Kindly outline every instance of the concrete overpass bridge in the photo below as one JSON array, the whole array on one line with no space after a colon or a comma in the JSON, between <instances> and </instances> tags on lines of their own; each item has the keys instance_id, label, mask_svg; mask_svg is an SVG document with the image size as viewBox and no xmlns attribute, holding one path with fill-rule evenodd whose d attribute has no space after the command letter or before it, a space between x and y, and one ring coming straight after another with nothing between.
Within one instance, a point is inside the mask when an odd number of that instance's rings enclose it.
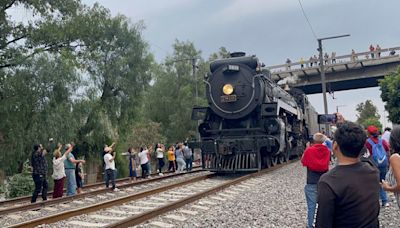
<instances>
[{"instance_id":1,"label":"concrete overpass bridge","mask_svg":"<svg viewBox=\"0 0 400 228\"><path fill-rule=\"evenodd\" d=\"M339 91L362 88L374 87L378 86L378 80L383 78L386 75L397 70L400 65L400 58L399 53L400 47L382 49L381 51L354 53L348 55L338 56L333 59L332 58L324 59L324 65L326 74L327 92L332 92ZM266 67L271 71L272 77L276 82L285 83L286 80L290 86L302 89L307 94L311 94L322 93L320 70L318 62L320 60L310 61L310 60ZM371 54L375 55L373 58Z\"/></svg>"}]
</instances>

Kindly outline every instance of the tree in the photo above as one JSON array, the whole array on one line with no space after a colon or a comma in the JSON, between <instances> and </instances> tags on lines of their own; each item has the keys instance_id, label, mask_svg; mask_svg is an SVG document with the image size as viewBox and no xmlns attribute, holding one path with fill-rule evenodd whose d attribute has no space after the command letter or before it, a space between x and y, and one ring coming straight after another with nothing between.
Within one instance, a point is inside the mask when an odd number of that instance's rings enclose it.
<instances>
[{"instance_id":1,"label":"tree","mask_svg":"<svg viewBox=\"0 0 400 228\"><path fill-rule=\"evenodd\" d=\"M92 7L83 6L78 0L8 0L0 4L0 152L1 169L5 169L7 175L22 169L22 163L29 155L34 143L46 143L50 136L58 142L76 142L78 155L89 155L101 150L104 144L125 137L133 124L143 91L147 88L151 78L149 68L154 60L141 36L143 25L130 23L128 19L120 15L112 17L109 11L97 4ZM23 7L32 15L27 22L14 22L7 11L14 7Z\"/></svg>"},{"instance_id":2,"label":"tree","mask_svg":"<svg viewBox=\"0 0 400 228\"><path fill-rule=\"evenodd\" d=\"M143 91L149 84L151 78L149 70L153 62L153 57L148 51L148 46L142 38L141 33L143 26L141 23L135 24L131 24L127 18L121 15L115 17L111 17L110 12L100 7L94 6L93 11L99 11L96 24L93 28L89 28L88 34L94 34L84 42L88 44L82 59L87 71L91 77L93 88L97 95L95 95L91 98L93 105L85 122L78 132L78 141L82 144L88 145L84 151L95 152L101 150L104 143L111 140L115 141L124 137L130 129L136 116L136 111L140 101Z\"/></svg>"},{"instance_id":3,"label":"tree","mask_svg":"<svg viewBox=\"0 0 400 228\"><path fill-rule=\"evenodd\" d=\"M371 100L365 100L367 101L361 103L357 105L356 110L358 112L357 116L357 120L356 122L364 126L364 127L368 127L370 125L374 125L380 129L383 127L379 121L380 115L378 114L378 110L376 106L373 104Z\"/></svg>"},{"instance_id":4,"label":"tree","mask_svg":"<svg viewBox=\"0 0 400 228\"><path fill-rule=\"evenodd\" d=\"M167 57L164 64L154 68L155 80L154 84L146 93L142 107L142 112L143 119L148 119L154 122L160 123L163 130L163 135L165 135L170 143L174 143L178 141L182 141L196 134L197 130L196 122L191 120L191 112L193 107L196 103L200 105L205 103L204 88L201 82L202 77L205 73L205 63L200 57L200 51L196 50L193 43L189 42L183 42L176 40L174 46L174 54ZM197 59L197 65L196 69L198 77L194 78L192 72L193 70L192 59ZM199 96L197 100L195 95L196 91L196 82Z\"/></svg>"},{"instance_id":5,"label":"tree","mask_svg":"<svg viewBox=\"0 0 400 228\"><path fill-rule=\"evenodd\" d=\"M61 56L55 58L46 54L41 54L30 60L27 60L23 68L15 69L14 74L10 77L5 78L4 83L1 89L3 93L3 98L0 102L0 130L4 135L4 142L0 144L0 161L4 164L9 164L0 166L5 169L6 173L10 174L22 168L22 162L28 158L34 144L41 142L47 142L51 136L56 140L65 142L74 138L77 125L79 125L79 118L78 113L73 112L74 104L71 98L73 92L78 88L79 82L79 77L76 73L74 66L68 61Z\"/></svg>"},{"instance_id":6,"label":"tree","mask_svg":"<svg viewBox=\"0 0 400 228\"><path fill-rule=\"evenodd\" d=\"M385 107L389 114L389 119L392 123L399 124L400 124L400 66L397 70L397 72L393 72L386 76L379 82L381 93L381 97L384 102L386 102Z\"/></svg>"},{"instance_id":7,"label":"tree","mask_svg":"<svg viewBox=\"0 0 400 228\"><path fill-rule=\"evenodd\" d=\"M0 4L0 69L8 68L22 64L30 58L38 54L45 52L57 52L63 49L74 49L80 47L81 43L79 39L82 35L83 30L79 29L83 22L87 21L83 12L84 6L77 0L3 0ZM14 21L8 12L13 9L19 9L23 9L30 14L27 21Z\"/></svg>"}]
</instances>

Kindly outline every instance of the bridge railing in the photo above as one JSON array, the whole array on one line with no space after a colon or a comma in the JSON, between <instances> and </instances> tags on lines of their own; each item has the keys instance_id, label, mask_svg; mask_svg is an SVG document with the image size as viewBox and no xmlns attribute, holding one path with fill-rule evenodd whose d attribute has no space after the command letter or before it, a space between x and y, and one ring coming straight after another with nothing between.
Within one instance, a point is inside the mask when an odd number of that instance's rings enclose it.
<instances>
[{"instance_id":1,"label":"bridge railing","mask_svg":"<svg viewBox=\"0 0 400 228\"><path fill-rule=\"evenodd\" d=\"M332 58L331 56L328 58L323 58L324 65L329 66L341 65L347 63L358 62L361 60L378 60L384 57L393 56L392 51L399 51L400 47L394 47L392 48L386 48L379 50L363 52L339 56ZM318 59L303 61L294 62L289 64L284 64L265 67L271 71L271 73L278 73L289 72L297 70L314 69L312 68L319 69L319 57Z\"/></svg>"}]
</instances>

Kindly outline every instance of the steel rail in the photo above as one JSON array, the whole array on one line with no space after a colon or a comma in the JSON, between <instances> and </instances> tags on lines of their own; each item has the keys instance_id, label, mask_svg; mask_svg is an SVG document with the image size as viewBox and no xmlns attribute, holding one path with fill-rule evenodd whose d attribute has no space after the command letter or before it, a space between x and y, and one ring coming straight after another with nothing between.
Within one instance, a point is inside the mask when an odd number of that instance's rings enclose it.
<instances>
[{"instance_id":1,"label":"steel rail","mask_svg":"<svg viewBox=\"0 0 400 228\"><path fill-rule=\"evenodd\" d=\"M210 178L217 174L212 173L192 178L192 179L182 181L164 186L147 191L138 193L123 197L110 200L85 207L71 210L56 214L50 215L46 217L36 219L9 226L7 227L13 228L17 228L24 227L28 228L38 226L44 224L54 223L63 220L76 216L80 215L85 214L114 206L120 205L127 202L143 198L162 192L169 190L172 188L178 187Z\"/></svg>"},{"instance_id":2,"label":"steel rail","mask_svg":"<svg viewBox=\"0 0 400 228\"><path fill-rule=\"evenodd\" d=\"M181 200L176 201L169 204L141 214L130 217L109 225L104 227L110 228L129 227L140 224L160 215L165 213L176 209L186 205L209 195L227 188L233 185L241 182L248 179L268 173L278 169L297 160L292 160L292 161L282 164L277 165L271 168L260 171L256 173L249 174L235 179L219 185L210 189L201 192L192 196L189 196Z\"/></svg>"},{"instance_id":3,"label":"steel rail","mask_svg":"<svg viewBox=\"0 0 400 228\"><path fill-rule=\"evenodd\" d=\"M0 201L0 208L10 204L16 204L18 203L30 201L32 196L30 195L28 196L23 196L5 200ZM104 186L104 181L102 182L98 182L90 184L84 185L82 189L85 190L92 189L90 188L95 188L100 186ZM126 177L118 179L115 180L116 184L127 181L129 181L130 178L129 177ZM54 191L49 191L47 196L51 196L51 195L53 192ZM200 166L193 166L193 169L200 168L202 167ZM159 174L155 173L153 174L150 175L152 176L156 176ZM141 177L137 177L137 181L142 179ZM168 171L166 172L163 173L172 173L172 171ZM66 192L66 189L64 189L64 192ZM53 198L49 197L47 198L51 199ZM40 192L39 197L41 194Z\"/></svg>"},{"instance_id":4,"label":"steel rail","mask_svg":"<svg viewBox=\"0 0 400 228\"><path fill-rule=\"evenodd\" d=\"M84 192L73 196L68 196L34 203L21 205L19 206L6 208L0 210L0 216L12 213L21 211L39 209L46 206L67 202L86 197L99 194L109 192L113 190L104 188L102 189L91 191ZM137 185L149 183L158 181L162 179L167 179L178 176L184 175L190 173L199 172L204 171L200 169L198 170L194 170L190 172L180 173L164 176L160 176L150 179L143 179L138 181L117 186L117 187L121 189L126 188Z\"/></svg>"}]
</instances>

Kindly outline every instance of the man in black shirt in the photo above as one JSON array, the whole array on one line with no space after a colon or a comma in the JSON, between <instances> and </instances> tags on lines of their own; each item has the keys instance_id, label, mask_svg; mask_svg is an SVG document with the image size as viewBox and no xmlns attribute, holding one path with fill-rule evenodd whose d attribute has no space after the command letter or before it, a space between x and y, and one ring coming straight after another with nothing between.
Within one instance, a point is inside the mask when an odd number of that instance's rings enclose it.
<instances>
[{"instance_id":1,"label":"man in black shirt","mask_svg":"<svg viewBox=\"0 0 400 228\"><path fill-rule=\"evenodd\" d=\"M31 200L31 204L32 203L36 202L37 197L40 192L42 192L42 199L47 201L47 197L48 183L46 178L48 165L45 156L46 152L43 149L42 145L34 145L34 151L32 152L31 161L31 165L33 169L32 177L35 184L35 189L32 196Z\"/></svg>"},{"instance_id":2,"label":"man in black shirt","mask_svg":"<svg viewBox=\"0 0 400 228\"><path fill-rule=\"evenodd\" d=\"M338 160L338 165L320 178L318 185L318 209L317 214L316 227L326 228L333 227L379 227L379 223L378 219L380 207L379 202L379 191L380 187L378 170L369 162L361 162L359 158L367 137L365 132L360 125L350 122L345 122L339 125L334 135L333 151Z\"/></svg>"}]
</instances>

